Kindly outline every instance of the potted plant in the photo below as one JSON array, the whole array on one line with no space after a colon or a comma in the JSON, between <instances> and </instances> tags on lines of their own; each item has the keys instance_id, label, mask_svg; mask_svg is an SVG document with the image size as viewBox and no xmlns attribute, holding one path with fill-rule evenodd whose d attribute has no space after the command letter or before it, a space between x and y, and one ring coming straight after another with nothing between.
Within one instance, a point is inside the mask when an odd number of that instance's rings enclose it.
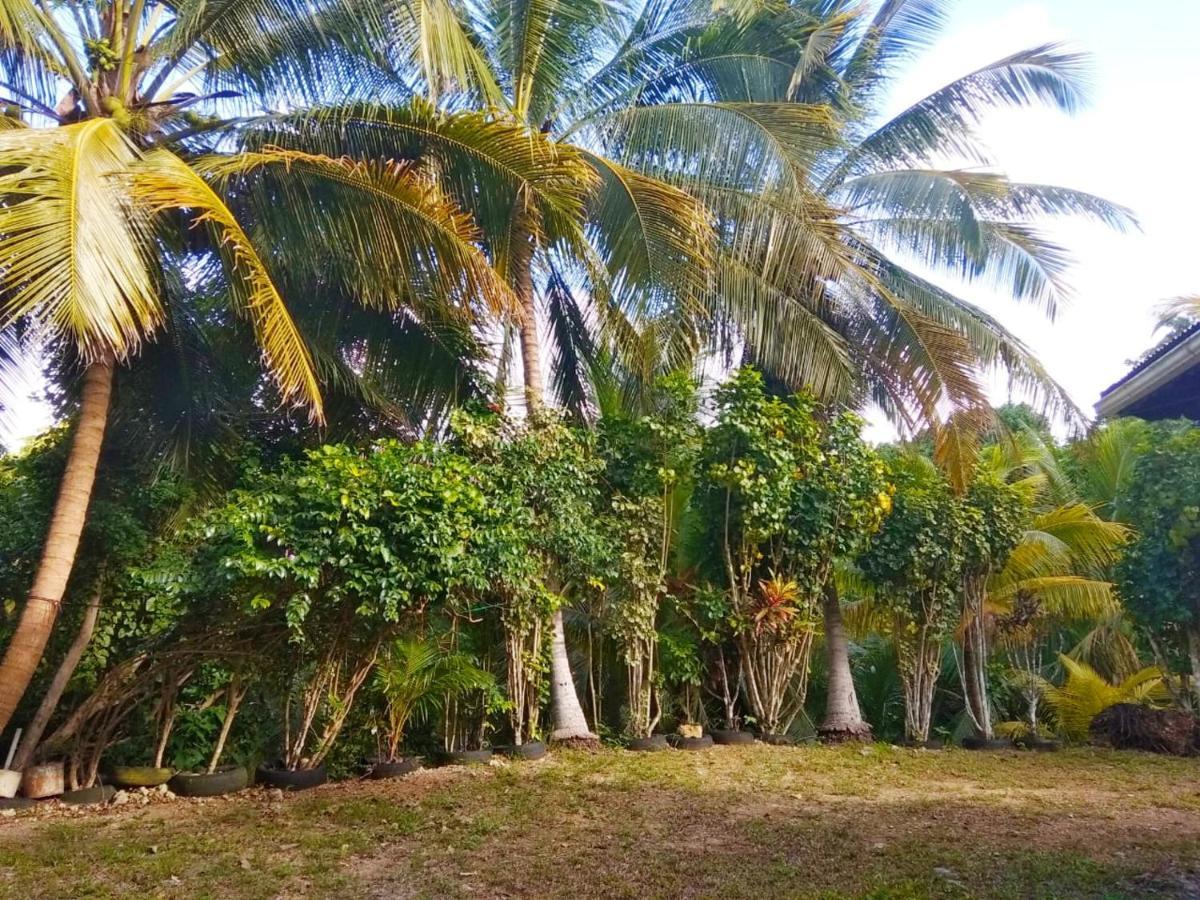
<instances>
[{"instance_id":1,"label":"potted plant","mask_svg":"<svg viewBox=\"0 0 1200 900\"><path fill-rule=\"evenodd\" d=\"M487 745L487 736L491 728L491 715L506 710L507 703L494 676L468 656L463 671L464 679L453 693L445 695L442 705L443 723L443 763L451 765L485 765L491 761L492 751Z\"/></svg>"},{"instance_id":2,"label":"potted plant","mask_svg":"<svg viewBox=\"0 0 1200 900\"><path fill-rule=\"evenodd\" d=\"M159 675L158 694L153 713L156 735L155 752L152 765L107 765L104 779L110 784L123 788L155 787L167 783L174 774L174 769L163 764L170 736L178 717L178 698L180 690L194 674L194 667L167 668Z\"/></svg>"},{"instance_id":3,"label":"potted plant","mask_svg":"<svg viewBox=\"0 0 1200 900\"><path fill-rule=\"evenodd\" d=\"M377 758L373 762L369 777L377 779L399 777L421 768L420 757L402 754L407 727L412 720L426 718L447 704L493 682L489 674L476 667L468 655L460 652L449 652L436 640L430 638L406 637L393 642L381 656L376 673L375 684L384 702L384 713Z\"/></svg>"},{"instance_id":4,"label":"potted plant","mask_svg":"<svg viewBox=\"0 0 1200 900\"><path fill-rule=\"evenodd\" d=\"M739 704L742 687L741 669L733 636L728 598L723 591L702 584L682 595L677 609L691 624L698 635L704 655L701 665L701 684L704 691L721 704L723 728L712 730L710 734L714 743L720 745L741 745L754 743L754 733L741 730L742 719Z\"/></svg>"},{"instance_id":5,"label":"potted plant","mask_svg":"<svg viewBox=\"0 0 1200 900\"><path fill-rule=\"evenodd\" d=\"M698 644L692 635L681 630L677 621L671 620L659 632L658 640L661 662L662 693L679 706L679 718L671 740L676 749L693 751L711 748L714 743L712 736L704 733L704 727L698 720L703 712L699 695L702 678L702 671Z\"/></svg>"},{"instance_id":6,"label":"potted plant","mask_svg":"<svg viewBox=\"0 0 1200 900\"><path fill-rule=\"evenodd\" d=\"M348 609L338 625L324 637L325 646L312 659L306 651L311 645L296 648L297 659L288 679L283 707L282 758L260 764L255 779L262 784L287 790L302 790L318 786L327 780L325 761L344 725L358 694L374 667L386 634L372 635L359 633L354 627L354 613Z\"/></svg>"},{"instance_id":7,"label":"potted plant","mask_svg":"<svg viewBox=\"0 0 1200 900\"><path fill-rule=\"evenodd\" d=\"M173 792L182 796L195 797L217 796L235 792L248 786L249 774L245 765L220 765L220 761L230 735L234 721L240 709L249 687L249 681L240 669L235 669L221 688L209 695L196 711L203 712L224 701L219 711L220 726L206 765L193 770L177 772L167 783Z\"/></svg>"}]
</instances>

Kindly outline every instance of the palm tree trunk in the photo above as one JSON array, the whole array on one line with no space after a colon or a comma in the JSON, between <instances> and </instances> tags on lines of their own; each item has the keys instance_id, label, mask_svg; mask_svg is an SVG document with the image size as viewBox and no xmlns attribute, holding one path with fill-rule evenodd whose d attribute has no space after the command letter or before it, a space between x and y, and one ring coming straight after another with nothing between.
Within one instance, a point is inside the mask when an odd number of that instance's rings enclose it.
<instances>
[{"instance_id":1,"label":"palm tree trunk","mask_svg":"<svg viewBox=\"0 0 1200 900\"><path fill-rule=\"evenodd\" d=\"M524 382L524 391L527 411L531 416L544 408L544 393L537 326L536 307L531 268L532 244L529 252L514 253L514 288L521 305L520 339Z\"/></svg>"},{"instance_id":2,"label":"palm tree trunk","mask_svg":"<svg viewBox=\"0 0 1200 900\"><path fill-rule=\"evenodd\" d=\"M554 612L551 654L551 697L553 730L551 736L552 741L574 741L594 742L598 738L591 731L579 700L567 652L562 613L561 609Z\"/></svg>"},{"instance_id":3,"label":"palm tree trunk","mask_svg":"<svg viewBox=\"0 0 1200 900\"><path fill-rule=\"evenodd\" d=\"M101 447L106 426L113 382L114 363L110 357L88 365L83 376L82 399L78 421L47 534L42 557L21 617L0 664L0 732L6 727L33 677L53 628L73 566L94 485Z\"/></svg>"},{"instance_id":4,"label":"palm tree trunk","mask_svg":"<svg viewBox=\"0 0 1200 900\"><path fill-rule=\"evenodd\" d=\"M545 407L532 272L533 241L531 237L517 240L511 258L512 285L521 305L520 337L526 407L531 416ZM553 617L551 673L552 740L594 742L599 739L590 730L580 702L571 669L566 647L565 632L561 610L556 610Z\"/></svg>"},{"instance_id":5,"label":"palm tree trunk","mask_svg":"<svg viewBox=\"0 0 1200 900\"><path fill-rule=\"evenodd\" d=\"M849 662L848 643L844 628L839 597L832 586L826 590L823 599L825 641L828 665L828 688L825 719L817 731L822 741L835 742L859 740L870 741L872 737L871 727L862 717Z\"/></svg>"},{"instance_id":6,"label":"palm tree trunk","mask_svg":"<svg viewBox=\"0 0 1200 900\"><path fill-rule=\"evenodd\" d=\"M36 749L47 726L57 707L63 693L90 643L99 614L102 592L102 577L97 582L75 639L59 666L33 718L27 727L13 762L13 769L23 769L32 762Z\"/></svg>"}]
</instances>

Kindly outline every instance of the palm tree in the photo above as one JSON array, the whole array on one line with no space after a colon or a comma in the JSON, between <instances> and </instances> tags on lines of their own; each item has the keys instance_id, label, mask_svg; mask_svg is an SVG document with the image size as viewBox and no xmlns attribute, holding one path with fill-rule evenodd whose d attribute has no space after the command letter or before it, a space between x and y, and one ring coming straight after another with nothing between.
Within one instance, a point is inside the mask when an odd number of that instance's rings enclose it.
<instances>
[{"instance_id":1,"label":"palm tree","mask_svg":"<svg viewBox=\"0 0 1200 900\"><path fill-rule=\"evenodd\" d=\"M77 423L37 574L0 667L0 729L7 723L38 664L61 603L87 512L117 372L166 329L182 336L187 315L201 315L210 325L228 320L227 308L247 324L280 403L305 408L314 423L324 419L320 382L331 377L290 317L278 273L321 271L320 285L376 310L405 310L416 321L468 320L479 302L501 311L511 295L477 244L478 230L409 153L379 160L266 149L229 153L228 132L238 120L233 113L283 97L321 99L320 74L335 62L345 74L345 88L386 92L393 82L349 50L378 20L368 5L338 0L312 5L280 0L78 3L57 11L32 0L6 0L0 19L0 77L15 115L0 119L0 260L4 273L0 333L47 347L67 366L81 372ZM507 146L513 171L534 181L557 162L502 127L477 122L480 139ZM180 304L202 284L214 292L189 309ZM437 116L431 128L454 128L449 117ZM64 81L69 87L57 103L54 92Z\"/></svg>"},{"instance_id":2,"label":"palm tree","mask_svg":"<svg viewBox=\"0 0 1200 900\"><path fill-rule=\"evenodd\" d=\"M992 318L898 263L906 254L969 277L992 276L1052 310L1062 291L1062 254L1029 224L1045 214L1080 213L1123 224L1125 211L1076 191L1014 184L991 172L940 169L930 161L955 150L975 165L987 155L970 126L989 108L1042 102L1070 111L1080 103L1080 57L1053 47L1038 48L978 69L880 126L876 112L895 68L929 43L940 25L942 4L933 0L887 0L869 20L849 0L804 0L784 7L671 0L624 4L590 0L525 0L467 5L441 0L394 0L385 18L391 33L376 53L428 106L399 109L385 102L347 104L321 118L286 114L244 130L246 146L387 158L419 153L437 160L438 184L480 223L489 256L518 298L521 315L500 333L505 361L510 333L519 335L527 409L535 413L546 401L543 356L559 403L586 409L592 400L592 372L612 358L644 384L660 370L691 364L701 350L744 353L792 386L810 385L826 400L880 403L900 424L937 421L941 409L980 407L979 368L1000 367L1059 408L1075 409L1028 350ZM466 126L452 133L430 127L437 110L476 109L477 122L505 123L563 162L570 202L559 202ZM558 718L584 721L560 690L555 692ZM555 684L570 686L564 653L556 654Z\"/></svg>"},{"instance_id":3,"label":"palm tree","mask_svg":"<svg viewBox=\"0 0 1200 900\"><path fill-rule=\"evenodd\" d=\"M981 454L976 467L1013 484L1028 500L1028 519L1019 543L999 567L987 575L976 598L964 583L962 618L958 630L961 655L959 665L967 713L979 737L991 740L993 731L987 676L990 653L990 635L997 625L1006 625L1006 643L1011 649L1031 650L1045 622L1101 622L1119 612L1120 605L1104 573L1117 558L1128 534L1126 527L1101 519L1090 506L1070 496L1070 487L1053 454L1035 434L1013 435L1007 443L989 446Z\"/></svg>"}]
</instances>

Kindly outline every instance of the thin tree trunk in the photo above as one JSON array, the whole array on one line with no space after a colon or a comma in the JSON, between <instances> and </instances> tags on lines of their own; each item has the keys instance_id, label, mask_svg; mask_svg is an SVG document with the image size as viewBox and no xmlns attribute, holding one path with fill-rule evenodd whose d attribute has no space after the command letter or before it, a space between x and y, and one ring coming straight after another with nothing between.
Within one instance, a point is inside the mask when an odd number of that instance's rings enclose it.
<instances>
[{"instance_id":1,"label":"thin tree trunk","mask_svg":"<svg viewBox=\"0 0 1200 900\"><path fill-rule=\"evenodd\" d=\"M79 418L49 526L41 560L19 622L0 663L0 732L6 727L33 677L53 628L73 566L94 486L112 391L114 365L110 357L87 365L83 378L82 397Z\"/></svg>"},{"instance_id":2,"label":"thin tree trunk","mask_svg":"<svg viewBox=\"0 0 1200 900\"><path fill-rule=\"evenodd\" d=\"M822 740L833 742L852 740L870 741L872 737L871 727L863 718L857 697L849 661L848 642L845 633L840 603L836 590L831 587L824 592L823 605L825 639L828 668L828 688L825 719L817 731Z\"/></svg>"},{"instance_id":3,"label":"thin tree trunk","mask_svg":"<svg viewBox=\"0 0 1200 900\"><path fill-rule=\"evenodd\" d=\"M1192 692L1195 697L1197 704L1200 704L1200 626L1191 626L1186 629L1189 659L1191 668L1191 682Z\"/></svg>"},{"instance_id":4,"label":"thin tree trunk","mask_svg":"<svg viewBox=\"0 0 1200 900\"><path fill-rule=\"evenodd\" d=\"M967 713L979 737L989 741L994 737L988 693L987 674L988 652L984 600L986 575L972 575L964 579L963 592L966 623L963 634L960 673Z\"/></svg>"},{"instance_id":5,"label":"thin tree trunk","mask_svg":"<svg viewBox=\"0 0 1200 900\"><path fill-rule=\"evenodd\" d=\"M228 688L227 705L221 728L208 766L206 770L207 774L213 774L218 765L233 724L236 714L248 688L242 685L240 676L235 674L232 678Z\"/></svg>"},{"instance_id":6,"label":"thin tree trunk","mask_svg":"<svg viewBox=\"0 0 1200 900\"><path fill-rule=\"evenodd\" d=\"M92 638L100 607L102 592L102 577L97 582L74 641L59 666L34 716L25 730L24 737L13 762L13 767L18 770L23 769L32 762L35 752L47 725L52 717L65 690Z\"/></svg>"}]
</instances>

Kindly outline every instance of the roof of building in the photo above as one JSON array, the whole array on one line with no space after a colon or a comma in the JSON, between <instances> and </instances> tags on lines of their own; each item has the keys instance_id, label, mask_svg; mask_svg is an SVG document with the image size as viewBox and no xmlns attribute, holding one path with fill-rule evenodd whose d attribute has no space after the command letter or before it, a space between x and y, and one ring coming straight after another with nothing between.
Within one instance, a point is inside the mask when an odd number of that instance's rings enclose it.
<instances>
[{"instance_id":1,"label":"roof of building","mask_svg":"<svg viewBox=\"0 0 1200 900\"><path fill-rule=\"evenodd\" d=\"M1154 347L1145 353L1122 378L1101 391L1101 397L1106 396L1119 387L1129 381L1189 338L1200 332L1200 319L1187 328L1167 336Z\"/></svg>"},{"instance_id":2,"label":"roof of building","mask_svg":"<svg viewBox=\"0 0 1200 900\"><path fill-rule=\"evenodd\" d=\"M1142 356L1122 378L1103 390L1096 406L1098 414L1104 417L1126 414L1140 415L1151 418L1184 415L1194 418L1198 413L1197 379L1200 375L1200 320L1164 339Z\"/></svg>"}]
</instances>

